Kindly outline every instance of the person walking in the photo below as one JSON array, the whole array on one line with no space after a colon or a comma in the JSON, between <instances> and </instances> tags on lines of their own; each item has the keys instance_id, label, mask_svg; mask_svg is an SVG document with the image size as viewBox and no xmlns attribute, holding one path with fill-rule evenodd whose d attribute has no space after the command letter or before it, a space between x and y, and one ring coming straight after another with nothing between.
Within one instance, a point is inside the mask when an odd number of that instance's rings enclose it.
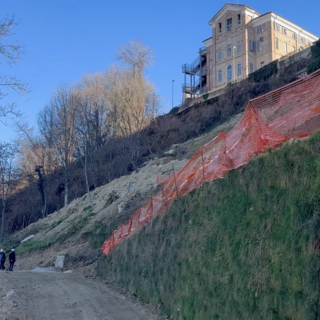
<instances>
[{"instance_id":1,"label":"person walking","mask_svg":"<svg viewBox=\"0 0 320 320\"><path fill-rule=\"evenodd\" d=\"M0 251L0 269L3 270L6 268L4 266L6 257L5 256L5 252L2 248Z\"/></svg>"},{"instance_id":2,"label":"person walking","mask_svg":"<svg viewBox=\"0 0 320 320\"><path fill-rule=\"evenodd\" d=\"M9 267L9 271L13 271L14 264L16 260L15 251L16 250L12 249L9 255L9 261L10 265Z\"/></svg>"}]
</instances>

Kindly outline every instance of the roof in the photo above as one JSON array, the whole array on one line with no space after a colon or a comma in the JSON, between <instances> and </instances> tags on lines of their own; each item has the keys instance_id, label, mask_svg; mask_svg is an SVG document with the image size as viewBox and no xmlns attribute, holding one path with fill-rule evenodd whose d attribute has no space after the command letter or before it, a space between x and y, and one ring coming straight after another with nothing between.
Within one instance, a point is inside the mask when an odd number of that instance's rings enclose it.
<instances>
[{"instance_id":1,"label":"roof","mask_svg":"<svg viewBox=\"0 0 320 320\"><path fill-rule=\"evenodd\" d=\"M274 12L270 11L268 12L267 12L263 14L261 14L261 15L257 17L252 19L251 21L255 20L262 17L272 13Z\"/></svg>"},{"instance_id":2,"label":"roof","mask_svg":"<svg viewBox=\"0 0 320 320\"><path fill-rule=\"evenodd\" d=\"M216 17L220 15L221 12L223 12L227 6L238 7L239 9L243 8L247 8L253 11L259 15L261 15L260 13L250 7L246 5L238 4L226 3L215 15L209 22L209 25L211 25L216 18Z\"/></svg>"},{"instance_id":3,"label":"roof","mask_svg":"<svg viewBox=\"0 0 320 320\"><path fill-rule=\"evenodd\" d=\"M208 40L213 38L211 37L208 38L202 41L203 42L207 41Z\"/></svg>"}]
</instances>

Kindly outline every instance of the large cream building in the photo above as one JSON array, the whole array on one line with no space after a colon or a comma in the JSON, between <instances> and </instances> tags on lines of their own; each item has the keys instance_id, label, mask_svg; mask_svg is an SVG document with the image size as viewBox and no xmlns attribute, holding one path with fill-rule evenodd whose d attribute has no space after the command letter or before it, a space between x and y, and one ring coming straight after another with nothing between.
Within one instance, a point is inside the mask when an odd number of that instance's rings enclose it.
<instances>
[{"instance_id":1,"label":"large cream building","mask_svg":"<svg viewBox=\"0 0 320 320\"><path fill-rule=\"evenodd\" d=\"M203 41L205 47L201 48L197 58L190 64L183 64L182 69L184 76L183 94L184 98L194 96L208 92L214 91L227 85L227 83L240 80L247 77L250 73L281 57L291 53L300 51L310 46L319 38L313 34L273 12L262 14L245 5L227 4L208 22L212 29L212 37Z\"/></svg>"}]
</instances>

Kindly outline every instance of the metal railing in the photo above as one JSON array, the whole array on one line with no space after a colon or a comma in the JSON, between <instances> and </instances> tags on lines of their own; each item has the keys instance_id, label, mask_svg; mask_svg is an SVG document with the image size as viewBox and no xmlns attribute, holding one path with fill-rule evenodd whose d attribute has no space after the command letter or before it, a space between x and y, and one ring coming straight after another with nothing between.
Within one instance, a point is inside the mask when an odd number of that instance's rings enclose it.
<instances>
[{"instance_id":1,"label":"metal railing","mask_svg":"<svg viewBox=\"0 0 320 320\"><path fill-rule=\"evenodd\" d=\"M197 74L198 73L200 69L200 65L206 58L206 47L203 47L199 49L199 56L190 64L183 64L182 67L182 72L185 73ZM201 55L201 60L200 58Z\"/></svg>"},{"instance_id":2,"label":"metal railing","mask_svg":"<svg viewBox=\"0 0 320 320\"><path fill-rule=\"evenodd\" d=\"M200 55L206 54L207 47L203 46L205 47L201 47L199 50Z\"/></svg>"},{"instance_id":3,"label":"metal railing","mask_svg":"<svg viewBox=\"0 0 320 320\"><path fill-rule=\"evenodd\" d=\"M185 73L197 74L200 69L200 58L199 56L190 64L186 64L182 65L182 72Z\"/></svg>"}]
</instances>

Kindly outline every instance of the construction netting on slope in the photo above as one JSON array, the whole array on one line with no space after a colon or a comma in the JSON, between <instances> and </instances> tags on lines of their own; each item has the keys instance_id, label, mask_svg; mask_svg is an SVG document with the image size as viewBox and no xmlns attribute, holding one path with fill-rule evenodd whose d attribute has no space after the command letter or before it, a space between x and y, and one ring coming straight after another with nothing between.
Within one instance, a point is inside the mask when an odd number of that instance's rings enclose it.
<instances>
[{"instance_id":1,"label":"construction netting on slope","mask_svg":"<svg viewBox=\"0 0 320 320\"><path fill-rule=\"evenodd\" d=\"M271 92L249 101L243 116L237 125L228 134L222 133L200 148L180 171L174 172L163 184L162 191L151 197L147 203L136 211L126 223L118 227L104 243L102 247L102 254L109 254L115 245L121 242L135 230L145 225L153 217L164 213L171 201L184 195L206 182L210 182L218 178L222 178L226 172L246 164L254 156L271 148L275 148L291 138L301 138L310 135L320 127L320 70Z\"/></svg>"}]
</instances>

